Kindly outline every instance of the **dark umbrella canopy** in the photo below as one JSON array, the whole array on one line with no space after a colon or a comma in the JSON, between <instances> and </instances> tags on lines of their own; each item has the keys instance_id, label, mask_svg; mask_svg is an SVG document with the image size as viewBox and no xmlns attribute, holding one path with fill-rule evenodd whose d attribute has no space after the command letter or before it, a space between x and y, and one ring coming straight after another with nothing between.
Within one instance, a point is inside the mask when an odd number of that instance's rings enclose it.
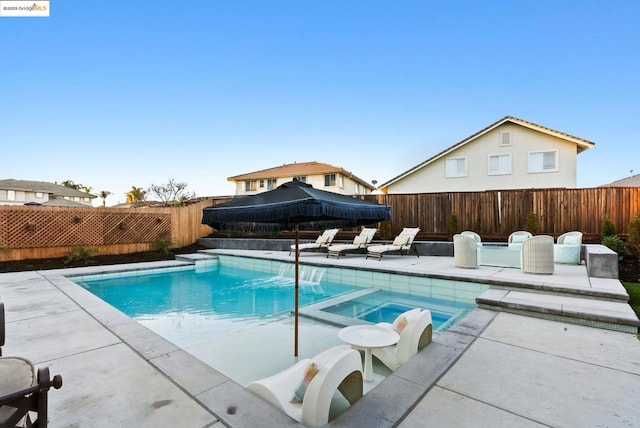
<instances>
[{"instance_id":1,"label":"dark umbrella canopy","mask_svg":"<svg viewBox=\"0 0 640 428\"><path fill-rule=\"evenodd\" d=\"M349 227L372 224L391 219L391 207L353 197L315 189L311 185L298 181L283 183L276 189L203 209L202 223L217 229L223 224L238 223L257 223L270 224L282 229L294 227L296 232L295 237L295 267L294 356L298 356L298 256L298 228L300 224L312 224L319 227Z\"/></svg>"},{"instance_id":2,"label":"dark umbrella canopy","mask_svg":"<svg viewBox=\"0 0 640 428\"><path fill-rule=\"evenodd\" d=\"M202 223L219 229L221 224L230 223L257 223L278 224L285 228L298 224L311 222L320 225L324 222L345 227L371 224L391 219L390 207L354 197L316 189L310 185L299 181L293 181L284 184L273 190L247 197L236 199L232 201L212 207L204 208Z\"/></svg>"}]
</instances>

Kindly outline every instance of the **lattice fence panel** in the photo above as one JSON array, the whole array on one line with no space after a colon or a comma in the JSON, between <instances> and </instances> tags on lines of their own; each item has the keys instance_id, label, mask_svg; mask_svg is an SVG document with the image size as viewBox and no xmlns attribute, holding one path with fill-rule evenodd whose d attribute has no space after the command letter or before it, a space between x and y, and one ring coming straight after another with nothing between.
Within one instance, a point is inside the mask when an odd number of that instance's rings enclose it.
<instances>
[{"instance_id":1,"label":"lattice fence panel","mask_svg":"<svg viewBox=\"0 0 640 428\"><path fill-rule=\"evenodd\" d=\"M102 223L104 227L104 244L123 244L148 242L152 242L161 239L171 239L171 217L169 214L145 213L129 213L125 212L119 213L108 212L103 214Z\"/></svg>"},{"instance_id":2,"label":"lattice fence panel","mask_svg":"<svg viewBox=\"0 0 640 428\"><path fill-rule=\"evenodd\" d=\"M6 212L0 212L0 251L4 248L9 248L8 243L8 225Z\"/></svg>"},{"instance_id":3,"label":"lattice fence panel","mask_svg":"<svg viewBox=\"0 0 640 428\"><path fill-rule=\"evenodd\" d=\"M7 234L7 247L14 248L53 247L62 246L88 246L101 244L101 232L99 218L94 210L89 209L76 211L66 210L44 210L40 207L27 210L18 210L6 211L8 229Z\"/></svg>"}]
</instances>

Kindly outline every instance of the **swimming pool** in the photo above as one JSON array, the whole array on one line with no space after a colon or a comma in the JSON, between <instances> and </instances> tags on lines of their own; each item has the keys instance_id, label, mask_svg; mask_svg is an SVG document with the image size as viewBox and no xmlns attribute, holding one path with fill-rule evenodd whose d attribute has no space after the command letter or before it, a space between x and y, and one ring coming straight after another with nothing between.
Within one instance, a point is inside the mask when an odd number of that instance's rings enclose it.
<instances>
[{"instance_id":1,"label":"swimming pool","mask_svg":"<svg viewBox=\"0 0 640 428\"><path fill-rule=\"evenodd\" d=\"M178 312L183 312L215 319L245 320L251 318L260 318L290 313L294 308L294 281L287 268L275 275L269 273L216 264L207 269L183 269L145 275L126 275L118 274L99 278L81 277L74 281L134 319L153 317L160 317ZM356 290L359 287L326 282L301 280L299 290L299 305L302 306Z\"/></svg>"},{"instance_id":2,"label":"swimming pool","mask_svg":"<svg viewBox=\"0 0 640 428\"><path fill-rule=\"evenodd\" d=\"M217 262L211 265L147 272L141 271L69 278L148 328L216 369L241 385L284 369L296 362L293 356L293 318L294 292L293 269L290 263L221 256ZM417 285L416 279L404 281L400 276L386 279L371 276L371 273L320 267L304 266L301 270L300 295L300 308L327 305L338 299L343 302L339 307L346 310L350 302L353 307L360 307L361 301L350 296L372 291L371 284L379 288L386 281L402 288L404 284L414 288L414 293L387 290L370 294L378 294L377 299L390 297L405 306L429 308L429 297L415 293ZM341 326L301 317L299 323L299 357L312 356L331 346L342 344L336 335ZM371 310L360 322L393 321L397 314L390 305L382 306L376 310ZM426 289L421 278L420 287Z\"/></svg>"}]
</instances>

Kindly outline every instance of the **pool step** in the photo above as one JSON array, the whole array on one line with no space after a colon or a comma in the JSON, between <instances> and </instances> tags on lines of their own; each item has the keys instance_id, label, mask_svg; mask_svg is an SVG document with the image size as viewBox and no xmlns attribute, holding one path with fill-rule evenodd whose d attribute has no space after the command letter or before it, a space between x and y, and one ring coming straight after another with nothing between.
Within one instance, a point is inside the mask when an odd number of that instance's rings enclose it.
<instances>
[{"instance_id":1,"label":"pool step","mask_svg":"<svg viewBox=\"0 0 640 428\"><path fill-rule=\"evenodd\" d=\"M477 305L482 308L498 311L502 311L577 324L606 329L626 332L636 334L640 325L640 321L628 303L619 301L606 301L594 299L588 299L502 289L491 289L486 291L476 299Z\"/></svg>"},{"instance_id":2,"label":"pool step","mask_svg":"<svg viewBox=\"0 0 640 428\"><path fill-rule=\"evenodd\" d=\"M175 255L175 260L193 263L194 264L197 262L218 260L218 256L216 255L197 253L191 254L181 254Z\"/></svg>"},{"instance_id":3,"label":"pool step","mask_svg":"<svg viewBox=\"0 0 640 428\"><path fill-rule=\"evenodd\" d=\"M532 275L532 277L525 280L514 281L486 281L494 288L535 293L540 293L580 298L602 300L628 303L629 296L622 284L619 280L606 278L588 278L588 286L585 286L584 280L580 278L579 282L571 283L554 282L554 275L536 277Z\"/></svg>"}]
</instances>

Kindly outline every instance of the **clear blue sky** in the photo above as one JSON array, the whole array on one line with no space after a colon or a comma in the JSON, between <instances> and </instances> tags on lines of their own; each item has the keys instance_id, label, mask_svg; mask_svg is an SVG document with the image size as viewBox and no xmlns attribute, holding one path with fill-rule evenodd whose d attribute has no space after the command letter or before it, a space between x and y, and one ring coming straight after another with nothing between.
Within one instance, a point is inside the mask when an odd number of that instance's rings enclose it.
<instances>
[{"instance_id":1,"label":"clear blue sky","mask_svg":"<svg viewBox=\"0 0 640 428\"><path fill-rule=\"evenodd\" d=\"M508 114L596 142L596 147L578 156L578 187L598 186L640 171L640 1L356 1L198 1L79 2L52 0L50 18L0 18L0 160L0 178L54 181L72 180L93 187L93 192L112 191L106 205L124 201L124 194L131 188L166 183L170 177L187 183L200 196L233 194L234 188L225 178L286 163L316 160L340 166L369 181L382 183Z\"/></svg>"}]
</instances>

